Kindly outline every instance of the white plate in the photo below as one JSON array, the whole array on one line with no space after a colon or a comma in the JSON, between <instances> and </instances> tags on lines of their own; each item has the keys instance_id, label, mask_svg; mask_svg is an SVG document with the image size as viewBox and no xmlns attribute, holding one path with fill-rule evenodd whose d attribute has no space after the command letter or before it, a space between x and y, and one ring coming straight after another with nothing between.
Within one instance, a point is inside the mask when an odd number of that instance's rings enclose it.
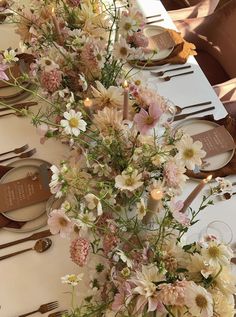
<instances>
[{"instance_id":1,"label":"white plate","mask_svg":"<svg viewBox=\"0 0 236 317\"><path fill-rule=\"evenodd\" d=\"M220 125L214 122L203 120L196 119L192 118L194 119L189 119L185 120L177 125L176 125L175 129L180 129L191 136L210 130L220 126ZM231 150L224 153L219 154L205 159L203 158L204 163L202 167L201 166L201 171L208 172L217 170L227 165L233 157L234 155L235 150ZM230 134L228 135L232 138Z\"/></svg>"},{"instance_id":2,"label":"white plate","mask_svg":"<svg viewBox=\"0 0 236 317\"><path fill-rule=\"evenodd\" d=\"M130 63L133 67L141 69L145 69L150 70L155 69L163 65L148 65L148 60L151 62L153 62L165 59L166 58L170 55L174 48L173 46L172 48L158 51L156 54L146 54L145 57L140 60L132 61ZM143 31L145 36L149 37L157 35L162 33L165 32L166 29L162 27L155 25L149 25L145 27ZM142 65L138 63L140 62L144 62L147 61L147 65Z\"/></svg>"},{"instance_id":3,"label":"white plate","mask_svg":"<svg viewBox=\"0 0 236 317\"><path fill-rule=\"evenodd\" d=\"M155 61L161 60L169 56L171 52L172 52L174 47L171 48L158 51L156 54L146 54L144 60L152 59L150 60ZM150 26L145 26L143 32L145 36L149 38L150 37L160 34L166 31L166 29L162 27L155 25L148 25Z\"/></svg>"}]
</instances>

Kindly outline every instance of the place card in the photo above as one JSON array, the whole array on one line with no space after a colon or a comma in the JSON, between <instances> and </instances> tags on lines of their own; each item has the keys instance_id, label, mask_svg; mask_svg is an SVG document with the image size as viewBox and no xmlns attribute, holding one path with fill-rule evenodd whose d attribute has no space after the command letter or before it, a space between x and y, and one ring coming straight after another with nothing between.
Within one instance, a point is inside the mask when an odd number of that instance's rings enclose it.
<instances>
[{"instance_id":1,"label":"place card","mask_svg":"<svg viewBox=\"0 0 236 317\"><path fill-rule=\"evenodd\" d=\"M42 167L41 170L33 175L28 175L27 177L14 181L3 184L0 184L0 202L1 200L0 209L0 213L15 210L42 202L48 199L51 195L49 187L49 176L47 184L45 184L45 172Z\"/></svg>"},{"instance_id":2,"label":"place card","mask_svg":"<svg viewBox=\"0 0 236 317\"><path fill-rule=\"evenodd\" d=\"M223 125L219 127L215 128L192 136L193 140L202 142L203 146L203 149L206 153L206 157L205 155L204 159L210 157L232 150L236 147L234 141L232 137Z\"/></svg>"},{"instance_id":3,"label":"place card","mask_svg":"<svg viewBox=\"0 0 236 317\"><path fill-rule=\"evenodd\" d=\"M175 42L172 37L168 31L165 31L165 32L149 37L149 42L148 49L156 50L160 51L162 50L169 49L175 46L176 43Z\"/></svg>"}]
</instances>

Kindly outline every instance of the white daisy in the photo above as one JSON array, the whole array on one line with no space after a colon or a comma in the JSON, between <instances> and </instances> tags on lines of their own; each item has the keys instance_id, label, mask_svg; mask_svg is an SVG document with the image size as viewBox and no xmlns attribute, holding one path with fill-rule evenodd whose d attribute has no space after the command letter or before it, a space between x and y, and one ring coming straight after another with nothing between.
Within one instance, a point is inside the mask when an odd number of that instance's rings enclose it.
<instances>
[{"instance_id":1,"label":"white daisy","mask_svg":"<svg viewBox=\"0 0 236 317\"><path fill-rule=\"evenodd\" d=\"M77 275L74 274L66 275L62 277L61 278L61 282L64 284L68 284L73 286L77 286L82 279L84 274L82 273L81 273Z\"/></svg>"},{"instance_id":2,"label":"white daisy","mask_svg":"<svg viewBox=\"0 0 236 317\"><path fill-rule=\"evenodd\" d=\"M17 54L15 50L11 49L12 50L5 50L3 53L3 58L4 56L3 63L8 64L6 63L10 63L15 62L19 60L18 56L17 58L16 55Z\"/></svg>"},{"instance_id":3,"label":"white daisy","mask_svg":"<svg viewBox=\"0 0 236 317\"><path fill-rule=\"evenodd\" d=\"M80 112L74 112L76 111L72 109L68 112L64 112L64 114L63 115L66 120L64 120L64 119L60 121L61 126L63 127L66 134L68 134L73 135L77 137L80 133L80 131L85 131L87 123L82 119L82 113Z\"/></svg>"},{"instance_id":4,"label":"white daisy","mask_svg":"<svg viewBox=\"0 0 236 317\"><path fill-rule=\"evenodd\" d=\"M211 265L212 266L218 266L219 264L223 266L226 265L230 264L230 260L233 256L233 252L231 248L223 244L220 244L216 241L210 241L205 249L204 246L201 250L201 253L205 261Z\"/></svg>"},{"instance_id":5,"label":"white daisy","mask_svg":"<svg viewBox=\"0 0 236 317\"><path fill-rule=\"evenodd\" d=\"M142 174L138 174L138 170L134 170L132 173L128 173L125 171L123 171L121 175L117 175L115 178L115 187L122 190L134 191L135 190L141 186L142 186L143 182L141 181L140 181L142 177Z\"/></svg>"},{"instance_id":6,"label":"white daisy","mask_svg":"<svg viewBox=\"0 0 236 317\"><path fill-rule=\"evenodd\" d=\"M138 27L139 27L136 21L130 17L128 16L123 15L120 20L119 26L119 30L120 34L126 37L127 36L132 36L133 33L138 31Z\"/></svg>"},{"instance_id":7,"label":"white daisy","mask_svg":"<svg viewBox=\"0 0 236 317\"><path fill-rule=\"evenodd\" d=\"M199 141L193 142L193 140L190 136L186 135L184 135L181 140L177 143L176 147L178 151L177 155L175 156L177 160L178 160L182 161L185 166L189 169L192 170L194 169L196 165L200 167L202 163L201 159L206 155L206 152L202 150L202 143Z\"/></svg>"},{"instance_id":8,"label":"white daisy","mask_svg":"<svg viewBox=\"0 0 236 317\"><path fill-rule=\"evenodd\" d=\"M185 303L188 308L190 313L194 316L203 317L212 317L213 315L213 300L211 294L207 292L205 288L202 287L197 285L193 282L190 282L187 286L185 290Z\"/></svg>"},{"instance_id":9,"label":"white daisy","mask_svg":"<svg viewBox=\"0 0 236 317\"><path fill-rule=\"evenodd\" d=\"M119 42L117 42L114 44L113 53L114 58L118 60L121 59L119 60L127 61L128 58L133 51L129 44L128 44L124 38L120 38Z\"/></svg>"}]
</instances>

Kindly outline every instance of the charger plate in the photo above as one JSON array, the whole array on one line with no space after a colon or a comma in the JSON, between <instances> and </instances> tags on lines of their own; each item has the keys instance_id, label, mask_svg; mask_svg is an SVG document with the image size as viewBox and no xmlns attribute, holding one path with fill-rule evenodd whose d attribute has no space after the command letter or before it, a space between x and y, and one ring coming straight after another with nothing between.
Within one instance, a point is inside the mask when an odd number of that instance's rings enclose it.
<instances>
[{"instance_id":1,"label":"charger plate","mask_svg":"<svg viewBox=\"0 0 236 317\"><path fill-rule=\"evenodd\" d=\"M153 62L165 59L166 58L170 55L174 48L173 46L172 48L168 49L161 50L154 54L147 53L142 59L138 60L134 60L129 63L134 67L142 69L146 69L150 70L155 69L159 66L153 66L152 63ZM146 37L151 37L162 33L165 32L165 28L155 25L148 25L144 27L143 32ZM146 65L143 65L145 61L146 61ZM149 62L152 65L148 65Z\"/></svg>"},{"instance_id":2,"label":"charger plate","mask_svg":"<svg viewBox=\"0 0 236 317\"><path fill-rule=\"evenodd\" d=\"M174 127L178 130L180 129L191 136L210 130L220 126L219 124L213 121L204 120L196 119L192 118L194 119L187 119L178 124ZM210 157L205 159L203 157L203 162L204 162L201 168L199 169L203 172L209 172L218 170L222 168L228 164L234 156L235 150L234 148L233 150ZM229 137L233 139L230 133L228 131Z\"/></svg>"},{"instance_id":3,"label":"charger plate","mask_svg":"<svg viewBox=\"0 0 236 317\"><path fill-rule=\"evenodd\" d=\"M21 228L12 228L4 227L3 229L7 231L13 232L17 232L21 233L30 232L39 229L43 227L47 224L47 221L48 217L46 212L48 203L47 201L36 205L44 204L43 205L43 210L41 207L41 209L37 207L38 212L38 216L31 220L26 222ZM21 172L21 167L30 166L38 170L39 166L46 163L50 168L51 164L50 163L44 160L32 158L25 158L27 159L23 159L15 161L7 165L16 168ZM25 208L23 209L26 210L26 208L35 208L36 204ZM10 212L6 213L4 216L10 219L9 216ZM13 217L15 221L15 217L21 217L19 216L13 216ZM17 215L19 211L20 210L17 210ZM36 211L32 211L35 212L35 217L36 215ZM15 169L13 169L9 171L13 171ZM22 220L16 220L19 221L24 221ZM23 219L24 217L26 215L23 215Z\"/></svg>"}]
</instances>

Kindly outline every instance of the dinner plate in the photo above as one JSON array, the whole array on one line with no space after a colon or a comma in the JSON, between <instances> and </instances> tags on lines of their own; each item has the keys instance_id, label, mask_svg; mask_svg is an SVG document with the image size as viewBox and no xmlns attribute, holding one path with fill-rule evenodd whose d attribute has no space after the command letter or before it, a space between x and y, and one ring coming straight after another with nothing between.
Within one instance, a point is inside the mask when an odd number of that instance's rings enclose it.
<instances>
[{"instance_id":1,"label":"dinner plate","mask_svg":"<svg viewBox=\"0 0 236 317\"><path fill-rule=\"evenodd\" d=\"M147 69L152 70L159 66L148 65L148 61L151 62L153 62L165 59L166 58L170 55L174 48L173 46L172 48L168 49L161 50L159 51L155 54L151 53L145 54L145 55L142 59L138 60L131 61L132 66L142 69ZM146 27L145 25L143 32L146 37L151 37L162 33L166 31L166 29L162 27L155 25L147 25ZM147 64L145 65L142 64L146 61L147 61Z\"/></svg>"},{"instance_id":2,"label":"dinner plate","mask_svg":"<svg viewBox=\"0 0 236 317\"><path fill-rule=\"evenodd\" d=\"M182 122L178 124L177 124L175 128L179 130L180 129L191 136L210 130L220 126L220 125L216 123L211 121L195 119L194 118L192 119L187 119ZM200 169L201 171L208 172L217 170L227 165L233 157L234 155L235 149L233 149L233 150L210 157L209 157L205 159L203 157L203 164ZM231 135L229 132L229 136L233 139Z\"/></svg>"},{"instance_id":3,"label":"dinner plate","mask_svg":"<svg viewBox=\"0 0 236 317\"><path fill-rule=\"evenodd\" d=\"M9 219L15 221L29 221L39 217L40 216L45 212L46 208L46 201L43 202L37 203L32 205L23 207L18 209L6 212L7 213L3 212L3 215L7 217ZM34 174L39 172L39 167L34 165L30 165L26 164L21 166L15 167L4 174L0 181L0 184L2 184L18 180L26 177L30 173Z\"/></svg>"}]
</instances>

